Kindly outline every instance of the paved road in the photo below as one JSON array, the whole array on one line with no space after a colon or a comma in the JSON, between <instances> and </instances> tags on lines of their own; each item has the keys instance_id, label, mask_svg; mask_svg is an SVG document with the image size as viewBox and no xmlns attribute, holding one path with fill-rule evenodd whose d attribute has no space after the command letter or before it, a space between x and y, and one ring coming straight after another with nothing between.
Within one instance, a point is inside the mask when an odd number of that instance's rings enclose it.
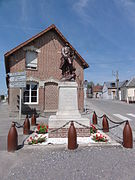
<instances>
[{"instance_id":1,"label":"paved road","mask_svg":"<svg viewBox=\"0 0 135 180\"><path fill-rule=\"evenodd\" d=\"M7 137L8 131L11 125L11 121L13 121L9 118L8 109L7 103L0 103L0 150L6 150L7 148Z\"/></svg>"},{"instance_id":2,"label":"paved road","mask_svg":"<svg viewBox=\"0 0 135 180\"><path fill-rule=\"evenodd\" d=\"M25 146L21 149L13 153L8 153L4 148L0 148L0 159L1 164L0 169L0 180L25 180L23 179L30 180L37 180L41 179L50 180L135 180L135 175L134 171L135 167L135 149L130 149L111 147L83 147L79 146L77 150L73 151L69 151L66 146L55 146L51 145L47 147L43 146ZM0 108L0 124L1 124L4 119L3 128L0 127L0 137L6 135L6 131L8 131L7 124L10 128L11 119L8 119L7 110L7 106L3 104ZM95 107L96 112L98 112L100 116L103 112L98 106L96 107L93 100L93 103L89 102L90 107L91 109ZM0 143L0 147L2 146L3 143ZM91 115L87 114L88 118Z\"/></svg>"},{"instance_id":3,"label":"paved road","mask_svg":"<svg viewBox=\"0 0 135 180\"><path fill-rule=\"evenodd\" d=\"M94 99L87 99L87 106L90 110L91 112L92 110L96 111L97 115L100 116L104 114L105 114L112 120L117 122L121 122L125 120L129 120L130 125L132 129L134 141L135 141L135 104L128 104L124 102L113 100ZM125 124L123 124L118 127L111 130L110 131L109 135L113 137L115 139L121 142L122 142L123 138L123 129ZM98 119L98 123L102 128L102 119ZM114 124L109 122L109 126L111 127L115 125Z\"/></svg>"},{"instance_id":4,"label":"paved road","mask_svg":"<svg viewBox=\"0 0 135 180\"><path fill-rule=\"evenodd\" d=\"M94 106L96 107L94 108L98 108L110 116L114 118L117 118L117 120L125 120L123 119L135 120L135 104L128 104L124 102L111 100L94 99L87 99L87 102L89 106L92 106L88 103L90 103Z\"/></svg>"},{"instance_id":5,"label":"paved road","mask_svg":"<svg viewBox=\"0 0 135 180\"><path fill-rule=\"evenodd\" d=\"M0 151L4 151L7 150L7 139L8 133L12 123L12 121L16 121L22 125L23 125L24 120L23 118L20 122L18 119L19 118L9 117L9 113L8 104L6 103L0 103ZM18 128L17 130L18 134L18 144L21 146L23 142L24 139L28 137L25 135L24 137L23 133L23 129L22 128ZM40 117L42 118L38 118L37 123L41 122L45 122L47 121L46 118Z\"/></svg>"},{"instance_id":6,"label":"paved road","mask_svg":"<svg viewBox=\"0 0 135 180\"><path fill-rule=\"evenodd\" d=\"M12 118L14 117L9 117L9 113L8 104L6 103L0 103L0 151L4 151L7 150L7 138L10 127L11 127L12 121L17 121L19 120ZM17 129L18 133L18 141L19 145L21 145L23 141L27 136L24 136L23 134L22 127L21 129ZM23 124L23 121L19 122L22 124Z\"/></svg>"}]
</instances>

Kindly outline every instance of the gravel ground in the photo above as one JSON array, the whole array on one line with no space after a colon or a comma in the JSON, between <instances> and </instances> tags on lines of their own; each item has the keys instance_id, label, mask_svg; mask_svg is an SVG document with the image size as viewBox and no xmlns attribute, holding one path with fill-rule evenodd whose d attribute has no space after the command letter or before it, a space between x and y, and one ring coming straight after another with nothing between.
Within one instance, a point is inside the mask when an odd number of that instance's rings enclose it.
<instances>
[{"instance_id":1,"label":"gravel ground","mask_svg":"<svg viewBox=\"0 0 135 180\"><path fill-rule=\"evenodd\" d=\"M48 147L32 147L28 146L17 152L9 155L8 160L9 162L14 159L14 164L8 163L10 164L10 169L6 171L6 176L2 177L2 180L34 180L44 179L47 180L101 180L99 179L106 180L135 180L135 175L134 171L135 167L135 149L128 149L112 147L79 147L75 151L68 150L64 147L57 146L53 147L52 146Z\"/></svg>"}]
</instances>

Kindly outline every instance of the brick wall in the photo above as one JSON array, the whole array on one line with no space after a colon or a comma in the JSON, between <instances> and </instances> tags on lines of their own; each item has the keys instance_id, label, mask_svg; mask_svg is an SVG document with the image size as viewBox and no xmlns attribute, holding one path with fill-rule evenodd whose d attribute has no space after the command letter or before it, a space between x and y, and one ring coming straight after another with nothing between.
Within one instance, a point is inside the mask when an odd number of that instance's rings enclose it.
<instances>
[{"instance_id":1,"label":"brick wall","mask_svg":"<svg viewBox=\"0 0 135 180\"><path fill-rule=\"evenodd\" d=\"M46 83L45 86L45 111L48 111L46 112L51 111L56 111L58 108L58 84L54 83Z\"/></svg>"},{"instance_id":2,"label":"brick wall","mask_svg":"<svg viewBox=\"0 0 135 180\"><path fill-rule=\"evenodd\" d=\"M68 130L70 129L66 128L63 128L56 131L55 130L57 129L53 128L55 129L51 128L53 129L49 129L49 138L67 138L68 136ZM90 129L86 128L76 128L77 137L90 137ZM53 131L55 132L50 132Z\"/></svg>"},{"instance_id":3,"label":"brick wall","mask_svg":"<svg viewBox=\"0 0 135 180\"><path fill-rule=\"evenodd\" d=\"M61 49L64 45L64 44L56 32L52 31L50 31L45 34L41 36L37 39L27 45L27 46L31 46L32 45L40 50L38 54L38 66L37 70L29 70L25 68L25 52L22 48L14 53L9 59L10 71L11 73L26 70L27 78L33 77L33 79L37 79L40 81L49 81L50 78L59 81L61 77L61 70L59 69L61 54ZM54 94L57 94L56 89L58 89L53 87L55 86L50 86L51 89L52 87L52 90L47 89L48 87L49 86L42 85L44 86L39 87L39 104L30 106L32 108L36 108L42 111L46 108L45 99L45 97L53 95L51 92L54 92ZM77 77L78 89L78 94L79 110L83 111L83 92L82 83L84 78L83 69L80 63L78 58L74 63L74 64L76 68L79 73L79 76ZM11 108L11 111L17 111L17 95L19 95L19 90L10 89L9 91L10 95L9 103ZM53 108L57 108L58 98L54 96L56 104L53 104ZM49 107L52 108L51 103L47 102L48 106L47 108L49 109ZM46 96L45 89L48 94Z\"/></svg>"}]
</instances>

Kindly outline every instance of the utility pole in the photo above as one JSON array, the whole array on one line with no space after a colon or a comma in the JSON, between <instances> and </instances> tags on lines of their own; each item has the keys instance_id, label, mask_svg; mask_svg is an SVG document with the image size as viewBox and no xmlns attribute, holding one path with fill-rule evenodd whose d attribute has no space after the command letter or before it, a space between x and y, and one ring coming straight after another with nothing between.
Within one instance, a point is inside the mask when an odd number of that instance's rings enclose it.
<instances>
[{"instance_id":1,"label":"utility pole","mask_svg":"<svg viewBox=\"0 0 135 180\"><path fill-rule=\"evenodd\" d=\"M112 73L116 78L116 89L117 87L116 95L116 99L119 100L119 75L117 70L116 72L112 72Z\"/></svg>"}]
</instances>

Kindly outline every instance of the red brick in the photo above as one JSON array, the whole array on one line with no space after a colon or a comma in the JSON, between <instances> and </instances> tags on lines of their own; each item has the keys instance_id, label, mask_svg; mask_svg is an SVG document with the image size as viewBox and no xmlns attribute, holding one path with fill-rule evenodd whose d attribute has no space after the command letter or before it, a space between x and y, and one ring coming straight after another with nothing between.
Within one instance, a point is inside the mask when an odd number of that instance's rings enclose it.
<instances>
[{"instance_id":1,"label":"red brick","mask_svg":"<svg viewBox=\"0 0 135 180\"><path fill-rule=\"evenodd\" d=\"M46 81L50 78L52 78L58 81L60 80L61 76L61 70L59 69L61 54L61 49L64 45L64 44L59 36L54 31L50 31L28 44L30 45L27 46L33 45L40 50L40 53L38 53L38 66L37 70L29 70L25 68L25 52L22 48L18 50L12 55L9 58L9 63L10 71L11 73L26 70L27 76L27 78L33 77L39 81ZM28 105L29 108L35 108L41 112L45 111L43 110L50 111L56 111L56 110L58 106L58 93L57 84L53 82L48 84L46 83L45 82L44 86L39 88L39 104L32 105ZM78 76L76 80L78 84L78 106L80 111L83 111L84 100L83 87L83 78L84 80L83 68L80 64L78 58L74 63L76 68L79 73L80 71L79 79ZM10 96L9 97L10 110L14 112L18 111L17 105L18 107L17 97L19 94L19 90L9 89ZM49 102L48 100L49 97Z\"/></svg>"},{"instance_id":2,"label":"red brick","mask_svg":"<svg viewBox=\"0 0 135 180\"><path fill-rule=\"evenodd\" d=\"M54 132L50 132L56 130L55 128L51 128L50 130L49 128L49 137L52 138L61 138L59 137L63 138L67 138L68 136L68 128L63 128ZM80 128L76 128L77 136L78 137L89 137L90 135L90 129Z\"/></svg>"}]
</instances>

